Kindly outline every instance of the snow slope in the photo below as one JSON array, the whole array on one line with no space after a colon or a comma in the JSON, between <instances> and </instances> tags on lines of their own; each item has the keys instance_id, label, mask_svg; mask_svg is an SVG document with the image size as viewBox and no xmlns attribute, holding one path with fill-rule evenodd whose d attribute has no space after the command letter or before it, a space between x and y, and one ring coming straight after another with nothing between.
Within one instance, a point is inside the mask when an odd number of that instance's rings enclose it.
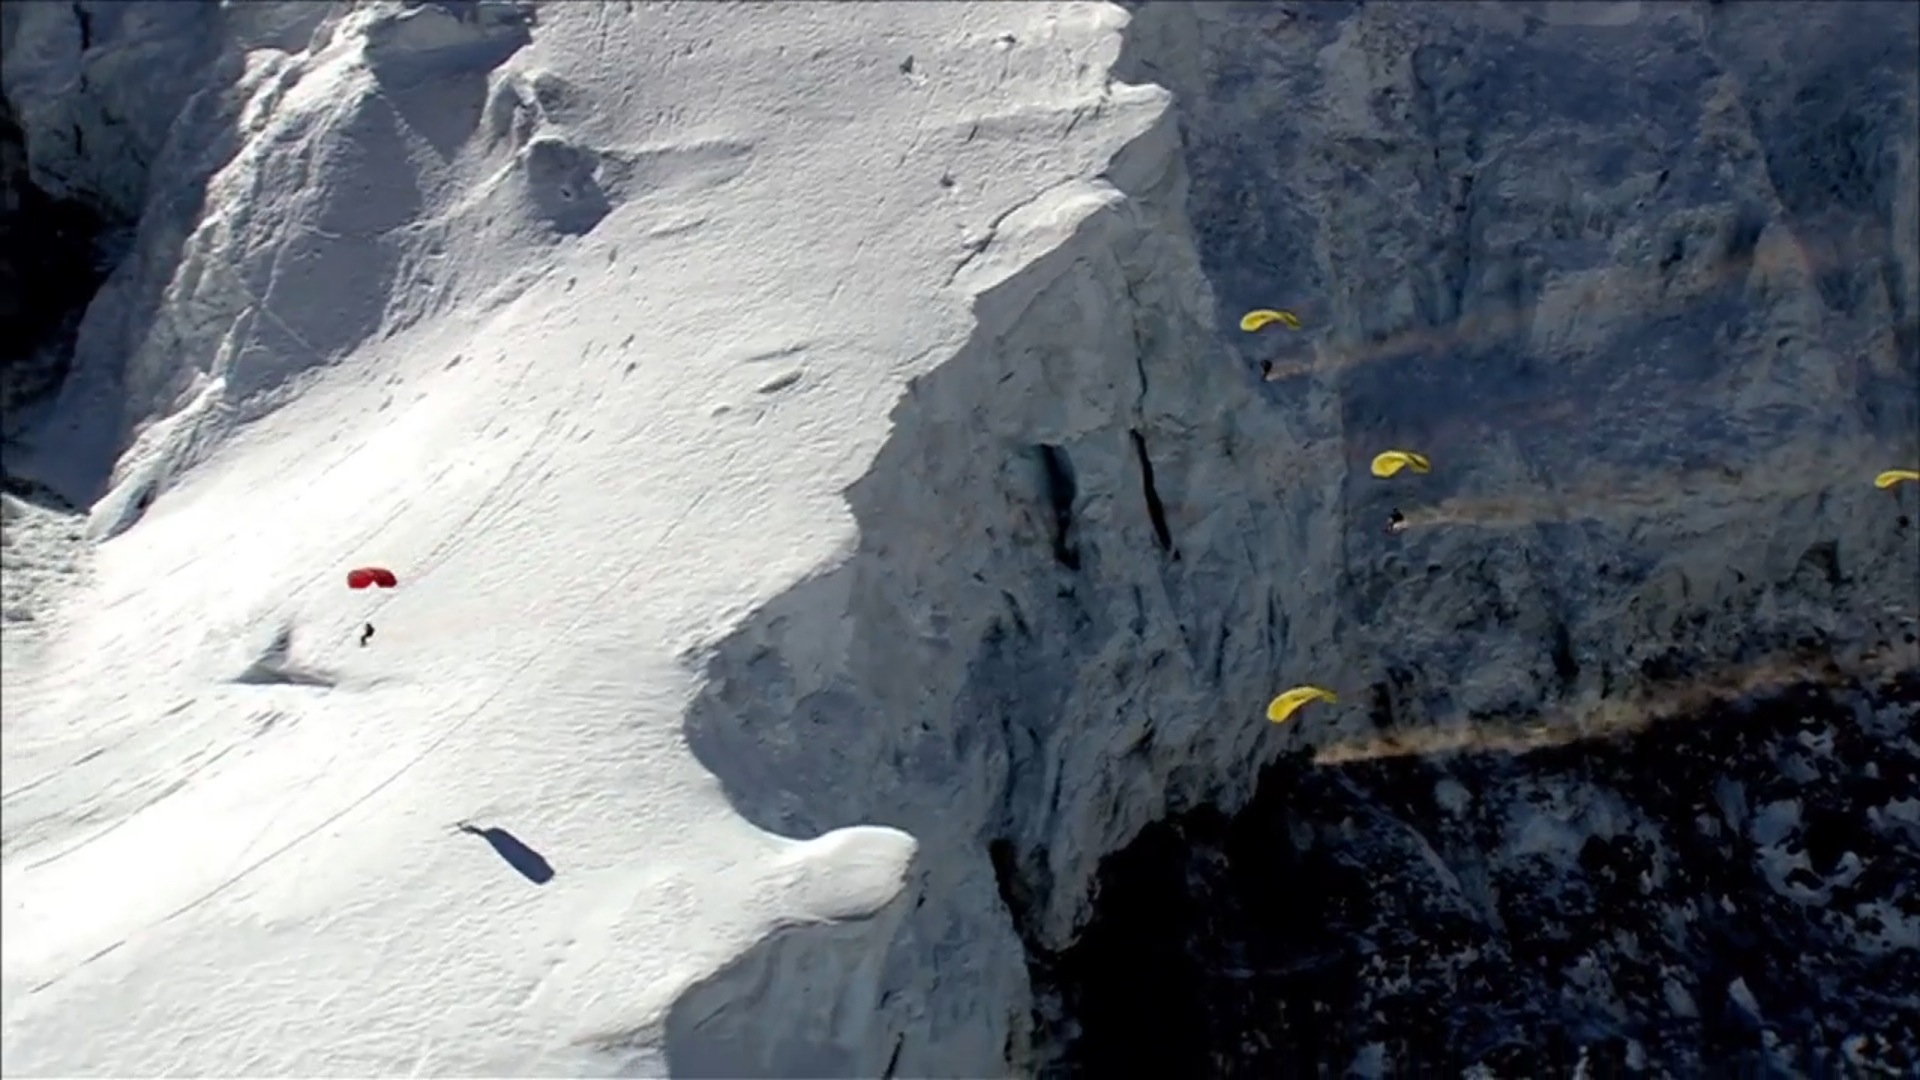
<instances>
[{"instance_id":1,"label":"snow slope","mask_svg":"<svg viewBox=\"0 0 1920 1080\"><path fill-rule=\"evenodd\" d=\"M1124 15L1106 4L607 5L445 6L273 7L221 14L223 88L188 100L151 187L136 248L93 308L37 470L79 488L113 464L90 524L100 546L39 650L6 668L4 1072L29 1074L659 1073L674 999L778 928L813 926L847 966L819 986L837 1019L755 1059L708 1060L712 1069L873 1071L869 961L888 943L917 842L897 829L856 826L797 843L747 825L685 748L681 726L704 652L762 603L847 558L856 536L842 493L873 461L907 382L951 357L975 326L968 296L1003 280L1112 198L1095 177L1164 112L1164 94L1109 83ZM403 587L373 597L343 588L346 567L391 565ZM828 639L802 655L823 668L846 662ZM353 643L363 618L378 627L371 648Z\"/></svg>"}]
</instances>

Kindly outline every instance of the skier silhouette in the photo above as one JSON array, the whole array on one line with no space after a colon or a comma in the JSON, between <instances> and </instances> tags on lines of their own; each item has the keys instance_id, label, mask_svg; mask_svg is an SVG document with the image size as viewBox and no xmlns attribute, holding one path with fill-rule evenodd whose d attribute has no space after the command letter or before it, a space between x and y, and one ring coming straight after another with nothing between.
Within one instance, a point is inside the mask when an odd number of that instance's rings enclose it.
<instances>
[{"instance_id":1,"label":"skier silhouette","mask_svg":"<svg viewBox=\"0 0 1920 1080\"><path fill-rule=\"evenodd\" d=\"M370 639L374 633L374 629L370 622L364 624L363 628L359 641L361 647L366 647Z\"/></svg>"}]
</instances>

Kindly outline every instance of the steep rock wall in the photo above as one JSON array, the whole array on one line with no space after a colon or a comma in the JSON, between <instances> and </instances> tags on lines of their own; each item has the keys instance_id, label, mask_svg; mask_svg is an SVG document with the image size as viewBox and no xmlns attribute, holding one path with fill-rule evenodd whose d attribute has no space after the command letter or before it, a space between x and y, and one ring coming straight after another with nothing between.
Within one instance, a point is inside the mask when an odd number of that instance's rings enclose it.
<instances>
[{"instance_id":1,"label":"steep rock wall","mask_svg":"<svg viewBox=\"0 0 1920 1080\"><path fill-rule=\"evenodd\" d=\"M1912 113L1911 20L1881 8L1883 26L1836 24L1824 50L1754 78L1742 37L1779 42L1787 11L1620 5L1616 21L1563 22L1564 9L1300 7L1290 18L1221 6L1150 5L1139 16L1136 57L1175 86L1196 178L1193 210L1211 280L1233 307L1294 302L1320 330L1299 343L1257 346L1286 374L1271 390L1288 395L1317 375L1335 386L1349 461L1389 446L1419 447L1439 463L1433 476L1385 485L1359 472L1344 493L1360 526L1346 531L1343 640L1366 661L1391 716L1486 714L1622 692L1644 675L1749 660L1808 636L1874 650L1896 642L1915 580L1914 544L1866 476L1914 453L1920 414L1912 340L1913 196L1897 180L1913 171ZM1397 504L1416 522L1405 537L1387 537L1376 525ZM1824 154L1798 144L1814 128L1853 142ZM1852 121L1780 113L1793 98ZM1823 79L1837 66L1871 73L1846 89Z\"/></svg>"},{"instance_id":2,"label":"steep rock wall","mask_svg":"<svg viewBox=\"0 0 1920 1080\"><path fill-rule=\"evenodd\" d=\"M1910 8L1773 4L1152 5L1136 10L1132 59L1179 101L1203 263L1228 315L1254 305L1295 306L1309 329L1243 350L1274 368L1282 393L1320 377L1339 387L1351 463L1386 444L1416 446L1459 467L1388 485L1355 473L1342 636L1362 648L1365 700L1261 785L1264 808L1216 831L1202 812L1160 829L1102 883L1114 915L1063 963L1068 1015L1095 1039L1056 1065L1064 1076L1113 1066L1260 1076L1319 1067L1373 1074L1480 1066L1523 1076L1577 1067L1692 1076L1709 1060L1799 1071L1911 1068L1912 1043L1883 1035L1911 1005L1911 985L1887 971L1911 960L1911 878L1892 783L1912 761L1920 561L1914 502L1867 486L1872 471L1920 456L1920 362L1915 341L1917 23ZM1743 805L1713 815L1714 793L1765 790L1772 815L1762 827ZM1415 522L1400 538L1379 529L1391 505Z\"/></svg>"},{"instance_id":3,"label":"steep rock wall","mask_svg":"<svg viewBox=\"0 0 1920 1080\"><path fill-rule=\"evenodd\" d=\"M954 1075L1031 1066L1048 1054L1023 977L1007 968L1017 937L1041 969L1085 921L1096 864L1156 816L1196 804L1242 805L1262 764L1284 750L1474 731L1492 721L1577 730L1614 721L1700 677L1750 687L1808 654L1859 672L1912 666L1920 548L1871 473L1920 454L1920 360L1914 357L1913 110L1907 17L1884 7L1839 13L1819 49L1789 56L1783 8L1150 4L1136 11L1119 77L1171 88L1178 109L1097 187L1062 189L1007 221L985 251L1058 232L1058 244L1004 281L962 273L955 286L981 288L977 339L902 402L889 450L851 493L863 540L845 569L806 588L832 590L844 620L807 624L812 598L768 610L708 659L709 699L689 715L688 738L753 820L795 835L871 819L920 837L926 875L887 974L890 1044L870 1049L904 1074ZM1315 709L1278 732L1258 719L1267 695L1301 680L1340 687L1359 708ZM1387 485L1366 474L1367 458L1392 445L1427 451L1437 471ZM1308 328L1248 341L1233 324L1245 308L1293 307ZM1398 538L1380 528L1397 505L1415 524ZM1873 72L1852 86L1823 73Z\"/></svg>"},{"instance_id":4,"label":"steep rock wall","mask_svg":"<svg viewBox=\"0 0 1920 1080\"><path fill-rule=\"evenodd\" d=\"M1269 731L1237 720L1257 713L1277 669L1337 667L1333 630L1336 535L1305 527L1332 514L1342 472L1327 394L1295 412L1246 408L1252 380L1222 358L1184 215L1185 176L1169 111L1096 181L1065 184L1006 217L954 284L977 292L978 331L962 353L917 383L896 411L896 432L867 478L848 492L863 538L845 565L768 608L706 659L709 689L688 715L688 740L752 821L789 835L811 835L857 819L902 827L921 839L921 881L883 975L882 1018L867 1066L909 1075L977 1075L1026 1066L1033 1032L1023 944L1064 947L1084 913L1094 864L1172 803L1245 799ZM779 1010L796 992L765 977L739 1008ZM1138 100L1144 91L1115 83L1115 100Z\"/></svg>"}]
</instances>

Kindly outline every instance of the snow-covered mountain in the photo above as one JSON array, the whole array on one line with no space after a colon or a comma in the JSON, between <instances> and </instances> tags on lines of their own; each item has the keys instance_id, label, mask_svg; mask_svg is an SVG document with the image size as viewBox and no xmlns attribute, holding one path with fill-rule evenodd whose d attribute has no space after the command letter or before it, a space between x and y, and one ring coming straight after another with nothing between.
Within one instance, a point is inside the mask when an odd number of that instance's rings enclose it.
<instances>
[{"instance_id":1,"label":"snow-covered mountain","mask_svg":"<svg viewBox=\"0 0 1920 1080\"><path fill-rule=\"evenodd\" d=\"M1697 703L1804 679L1878 684L1920 665L1920 483L1876 491L1876 470L1920 464L1920 207L1914 17L1901 5L1639 4L541 3L519 0L76 3L3 6L7 231L17 302L5 359L4 1069L9 1074L972 1076L1077 1068L1113 1050L1077 971L1141 998L1158 968L1089 961L1124 904L1102 894L1100 864L1155 822L1205 806L1266 821L1279 784L1326 796L1290 811L1301 887L1329 892L1404 869L1392 761L1655 732ZM1300 936L1280 967L1345 956L1360 1017L1320 1040L1357 1068L1411 1068L1460 1046L1378 1036L1459 992L1443 979L1396 998L1351 942ZM1567 750L1516 770L1449 773L1476 809L1563 798ZM1212 1012L1219 1070L1285 1068L1297 1011L1254 1040ZM1466 828L1412 844L1440 881L1502 845ZM1342 692L1278 729L1259 718L1276 689L1310 681ZM1378 480L1367 460L1401 445L1430 455L1432 473ZM1897 702L1861 729L1911 742L1912 709ZM1660 817L1651 796L1619 811L1605 841ZM1295 311L1302 328L1238 329L1251 307ZM396 589L349 590L348 569L391 567ZM1883 833L1909 820L1872 790ZM1913 884L1887 872L1870 904Z\"/></svg>"},{"instance_id":2,"label":"snow-covered mountain","mask_svg":"<svg viewBox=\"0 0 1920 1080\"><path fill-rule=\"evenodd\" d=\"M704 655L745 616L848 562L860 538L841 491L871 470L907 388L959 352L975 325L970 302L1124 198L1103 174L1164 117L1165 93L1112 82L1123 15L1105 5L770 7L693 4L155 5L9 5L6 75L43 188L88 192L137 218L137 236L82 325L71 378L11 468L92 509L88 582L47 612L43 640L10 634L6 737L6 1066L8 1072L394 1073L575 1071L652 1053L676 1024L688 1069L870 1068L893 1020L872 1001L915 862L912 835L855 821L804 844L761 832L735 812L680 733ZM732 1021L739 1004L685 993L777 927L796 925L792 957L754 976L788 1001L790 1031ZM786 661L823 681L856 660L836 633L857 597L820 595ZM522 880L459 821L504 831L551 864L545 886ZM344 571L365 562L394 567L402 585L376 597L346 589ZM1006 1036L986 1028L965 1051L998 1054Z\"/></svg>"}]
</instances>

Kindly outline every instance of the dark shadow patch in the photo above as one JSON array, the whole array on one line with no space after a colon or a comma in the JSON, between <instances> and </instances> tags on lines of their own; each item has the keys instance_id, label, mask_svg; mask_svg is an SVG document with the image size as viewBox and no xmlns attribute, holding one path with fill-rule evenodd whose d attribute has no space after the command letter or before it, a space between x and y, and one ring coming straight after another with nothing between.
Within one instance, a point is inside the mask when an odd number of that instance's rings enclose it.
<instances>
[{"instance_id":1,"label":"dark shadow patch","mask_svg":"<svg viewBox=\"0 0 1920 1080\"><path fill-rule=\"evenodd\" d=\"M328 670L308 667L294 662L292 658L295 630L293 623L282 623L259 654L244 670L229 681L237 685L276 685L330 688L338 684L336 674Z\"/></svg>"},{"instance_id":2,"label":"dark shadow patch","mask_svg":"<svg viewBox=\"0 0 1920 1080\"><path fill-rule=\"evenodd\" d=\"M1162 552L1177 558L1164 505L1158 490L1152 461L1149 455L1144 435L1136 429L1129 432L1131 442L1141 474L1142 492L1149 519L1157 545Z\"/></svg>"},{"instance_id":3,"label":"dark shadow patch","mask_svg":"<svg viewBox=\"0 0 1920 1080\"><path fill-rule=\"evenodd\" d=\"M1077 571L1080 567L1080 558L1072 537L1074 504L1078 493L1073 467L1065 451L1057 446L1043 444L1035 448L1041 472L1040 484L1049 512L1051 548L1056 562L1068 569Z\"/></svg>"},{"instance_id":4,"label":"dark shadow patch","mask_svg":"<svg viewBox=\"0 0 1920 1080\"><path fill-rule=\"evenodd\" d=\"M460 72L416 85L386 90L386 96L407 128L425 139L443 161L452 159L477 130L485 113L489 88L488 77L485 72Z\"/></svg>"},{"instance_id":5,"label":"dark shadow patch","mask_svg":"<svg viewBox=\"0 0 1920 1080\"><path fill-rule=\"evenodd\" d=\"M672 1005L664 1021L664 1050L670 1076L692 1080L825 1080L879 1076L878 1045L870 1045L865 1026L837 1023L839 987L821 983L804 999L790 1003L776 1016L769 1016L757 998L776 972L832 972L847 978L848 967L883 944L887 933L867 919L779 928L718 971L687 989ZM643 1031L593 1040L593 1047L615 1062L630 1055L634 1047L651 1041Z\"/></svg>"},{"instance_id":6,"label":"dark shadow patch","mask_svg":"<svg viewBox=\"0 0 1920 1080\"><path fill-rule=\"evenodd\" d=\"M307 669L291 666L277 666L265 664L254 664L229 681L238 685L276 685L332 688L337 684L336 675L323 669Z\"/></svg>"},{"instance_id":7,"label":"dark shadow patch","mask_svg":"<svg viewBox=\"0 0 1920 1080\"><path fill-rule=\"evenodd\" d=\"M25 138L10 101L0 96L0 415L6 427L0 433L10 437L21 409L56 392L68 374L80 318L107 275L95 248L109 225L100 210L81 200L53 196L34 183L27 167Z\"/></svg>"},{"instance_id":8,"label":"dark shadow patch","mask_svg":"<svg viewBox=\"0 0 1920 1080\"><path fill-rule=\"evenodd\" d=\"M124 283L104 321L81 335L66 382L45 410L7 446L9 474L39 483L70 505L89 508L107 490L109 478L134 424L145 418L132 411L165 396L165 386L153 387L154 373L128 372L124 347L99 342L124 342L150 327L174 288L184 247L201 220L208 179L230 162L241 141L235 123L251 97L229 92L247 69L243 50L219 51L229 11L217 5L179 4L140 8L130 5L89 5L90 31L97 44L81 64L135 48L153 57L151 68L143 61L139 87L104 76L96 83L83 73L75 88L74 109L92 112L102 123L95 129L114 144L100 147L77 126L63 138L86 167L69 179L78 199L99 209L107 230L94 255L103 271L130 257L140 260L142 272ZM147 144L139 130L115 115L115 93L164 94L173 121L163 138ZM94 177L112 175L119 190L90 190ZM159 378L184 380L185 370L160 372ZM34 137L60 139L64 133L40 131ZM165 39L178 45L156 51ZM111 155L113 169L100 166Z\"/></svg>"},{"instance_id":9,"label":"dark shadow patch","mask_svg":"<svg viewBox=\"0 0 1920 1080\"><path fill-rule=\"evenodd\" d=\"M44 485L26 478L13 475L0 464L0 492L43 510L63 515L73 515L82 513L81 509L68 502L56 492Z\"/></svg>"},{"instance_id":10,"label":"dark shadow patch","mask_svg":"<svg viewBox=\"0 0 1920 1080\"><path fill-rule=\"evenodd\" d=\"M1556 620L1553 625L1550 655L1554 672L1562 694L1570 693L1577 684L1581 669L1574 652L1570 631L1564 620Z\"/></svg>"},{"instance_id":11,"label":"dark shadow patch","mask_svg":"<svg viewBox=\"0 0 1920 1080\"><path fill-rule=\"evenodd\" d=\"M426 0L376 18L365 29L365 54L371 69L384 86L403 88L442 76L492 70L532 40L531 30L536 21L534 5L516 0Z\"/></svg>"},{"instance_id":12,"label":"dark shadow patch","mask_svg":"<svg viewBox=\"0 0 1920 1080\"><path fill-rule=\"evenodd\" d=\"M554 135L544 135L534 139L522 153L522 174L533 215L564 236L580 236L591 232L611 210L611 203L600 183L601 162L599 153Z\"/></svg>"},{"instance_id":13,"label":"dark shadow patch","mask_svg":"<svg viewBox=\"0 0 1920 1080\"><path fill-rule=\"evenodd\" d=\"M442 160L452 159L478 128L487 109L489 73L532 41L533 9L528 5L470 0L436 0L373 22L366 32L368 60L382 91L407 127L427 141Z\"/></svg>"},{"instance_id":14,"label":"dark shadow patch","mask_svg":"<svg viewBox=\"0 0 1920 1080\"><path fill-rule=\"evenodd\" d=\"M456 827L460 832L480 837L512 868L534 885L544 885L553 879L555 872L548 860L506 829L498 827L479 827L462 821Z\"/></svg>"}]
</instances>

